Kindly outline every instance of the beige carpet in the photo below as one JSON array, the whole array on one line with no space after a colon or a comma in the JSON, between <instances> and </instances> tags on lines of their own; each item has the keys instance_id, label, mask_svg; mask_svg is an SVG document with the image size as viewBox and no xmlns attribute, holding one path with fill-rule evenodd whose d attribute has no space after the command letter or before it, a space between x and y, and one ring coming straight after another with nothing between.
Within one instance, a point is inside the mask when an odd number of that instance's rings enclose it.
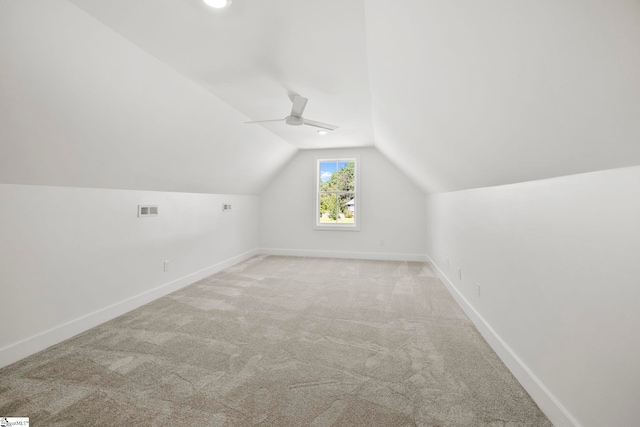
<instances>
[{"instance_id":1,"label":"beige carpet","mask_svg":"<svg viewBox=\"0 0 640 427\"><path fill-rule=\"evenodd\" d=\"M548 426L552 425L492 351L426 264L416 263L257 256L8 367L0 370L0 416L29 416L32 426L412 426Z\"/></svg>"}]
</instances>

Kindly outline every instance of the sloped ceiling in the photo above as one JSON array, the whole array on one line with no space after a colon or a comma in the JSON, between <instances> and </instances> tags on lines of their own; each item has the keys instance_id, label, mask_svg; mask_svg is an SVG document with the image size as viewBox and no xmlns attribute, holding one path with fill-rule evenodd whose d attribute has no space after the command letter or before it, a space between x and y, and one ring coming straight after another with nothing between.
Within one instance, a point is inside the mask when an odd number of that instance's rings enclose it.
<instances>
[{"instance_id":1,"label":"sloped ceiling","mask_svg":"<svg viewBox=\"0 0 640 427\"><path fill-rule=\"evenodd\" d=\"M69 1L7 0L0 3L0 35L11 43L0 46L0 124L14 145L8 153L22 162L5 161L7 179L42 174L41 180L74 181L70 174L93 177L87 186L217 192L256 192L298 149L348 147L374 145L428 192L447 191L509 183L640 164L640 3L636 0L567 0L486 1L412 0L391 3L380 0L235 0L230 8L219 12L206 8L200 0L73 0ZM304 117L341 126L329 135L319 136L314 128L286 126L283 122L251 126L244 121L283 118L291 109L291 92L310 98ZM33 162L35 152L75 159L74 168L59 167L66 162ZM33 119L41 124L31 129L15 124ZM120 168L118 180L111 171L116 164ZM82 167L97 168L97 173L82 172Z\"/></svg>"},{"instance_id":2,"label":"sloped ceiling","mask_svg":"<svg viewBox=\"0 0 640 427\"><path fill-rule=\"evenodd\" d=\"M258 1L236 0L229 9L221 11L209 8L200 0L70 0L76 5L148 52L205 88L252 120L282 119L289 114L292 106L288 94L295 93L310 99L303 115L309 119L334 124L340 127L339 131L319 138L316 128L287 126L283 123L268 123L260 125L299 148L322 148L373 145L371 107L367 65L364 3L360 1L328 0L317 1L283 0Z\"/></svg>"},{"instance_id":3,"label":"sloped ceiling","mask_svg":"<svg viewBox=\"0 0 640 427\"><path fill-rule=\"evenodd\" d=\"M447 191L504 184L640 164L640 2L625 0L506 0L474 1L420 0L396 3L390 8L383 0L367 0L367 28L375 142L379 149L408 172L426 191Z\"/></svg>"},{"instance_id":4,"label":"sloped ceiling","mask_svg":"<svg viewBox=\"0 0 640 427\"><path fill-rule=\"evenodd\" d=\"M0 165L0 183L165 191L241 194L258 194L265 185L296 152L295 147L262 127L243 125L247 117L181 74L131 43L66 1L9 0L0 2Z\"/></svg>"}]
</instances>

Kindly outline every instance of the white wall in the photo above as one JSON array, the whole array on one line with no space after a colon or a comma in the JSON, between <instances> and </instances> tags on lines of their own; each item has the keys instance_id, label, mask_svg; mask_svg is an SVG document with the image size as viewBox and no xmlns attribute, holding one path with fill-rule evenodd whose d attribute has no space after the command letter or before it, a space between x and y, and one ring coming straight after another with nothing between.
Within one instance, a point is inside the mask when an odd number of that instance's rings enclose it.
<instances>
[{"instance_id":1,"label":"white wall","mask_svg":"<svg viewBox=\"0 0 640 427\"><path fill-rule=\"evenodd\" d=\"M274 254L313 256L347 257L379 259L423 260L425 252L425 225L424 221L425 201L424 193L398 169L374 148L354 148L337 150L305 150L298 153L265 189L260 197L260 245L263 251ZM316 214L315 210L316 158L335 158L359 156L359 189L357 207L360 211L360 231L323 231L313 229Z\"/></svg>"},{"instance_id":2,"label":"white wall","mask_svg":"<svg viewBox=\"0 0 640 427\"><path fill-rule=\"evenodd\" d=\"M0 184L0 297L5 315L0 325L0 366L13 362L179 288L236 263L256 253L258 235L257 228L258 196L221 195L17 185ZM137 218L137 204L158 204L160 213L159 217ZM232 203L232 211L223 213L221 203ZM169 272L163 272L164 260L170 260Z\"/></svg>"},{"instance_id":3,"label":"white wall","mask_svg":"<svg viewBox=\"0 0 640 427\"><path fill-rule=\"evenodd\" d=\"M257 224L258 196L224 196L216 194L257 194L274 173L295 153L295 148L261 127L243 125L247 118L213 95L67 1L0 0L0 121L0 300L5 308L21 312L21 316L0 322L0 366L19 359L254 254L258 239ZM136 218L138 203L159 204L161 215L156 218ZM221 203L232 203L233 211L222 215ZM163 260L170 260L170 271L163 272Z\"/></svg>"},{"instance_id":4,"label":"white wall","mask_svg":"<svg viewBox=\"0 0 640 427\"><path fill-rule=\"evenodd\" d=\"M626 427L640 423L640 279L640 166L497 187L430 195L427 201L428 254L437 266L455 295L499 354L558 427L567 425ZM462 280L458 279L457 266L462 267ZM481 296L477 295L476 282L481 284Z\"/></svg>"}]
</instances>

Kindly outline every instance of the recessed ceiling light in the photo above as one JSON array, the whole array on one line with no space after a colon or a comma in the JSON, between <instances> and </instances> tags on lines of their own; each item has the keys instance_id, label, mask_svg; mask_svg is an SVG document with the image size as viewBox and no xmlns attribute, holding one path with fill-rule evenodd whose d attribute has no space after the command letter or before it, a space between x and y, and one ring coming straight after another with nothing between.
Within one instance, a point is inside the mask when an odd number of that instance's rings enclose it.
<instances>
[{"instance_id":1,"label":"recessed ceiling light","mask_svg":"<svg viewBox=\"0 0 640 427\"><path fill-rule=\"evenodd\" d=\"M205 4L213 8L218 8L216 9L224 8L231 4L231 0L203 0Z\"/></svg>"},{"instance_id":2,"label":"recessed ceiling light","mask_svg":"<svg viewBox=\"0 0 640 427\"><path fill-rule=\"evenodd\" d=\"M317 133L321 135L324 135L328 133L328 131L326 130L318 130Z\"/></svg>"}]
</instances>

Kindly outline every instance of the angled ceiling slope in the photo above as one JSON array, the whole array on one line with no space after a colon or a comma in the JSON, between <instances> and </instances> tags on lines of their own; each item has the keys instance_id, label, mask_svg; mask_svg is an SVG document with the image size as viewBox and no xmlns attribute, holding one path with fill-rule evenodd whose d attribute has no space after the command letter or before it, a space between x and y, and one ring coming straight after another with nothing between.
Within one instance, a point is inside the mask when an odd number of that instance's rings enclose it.
<instances>
[{"instance_id":1,"label":"angled ceiling slope","mask_svg":"<svg viewBox=\"0 0 640 427\"><path fill-rule=\"evenodd\" d=\"M377 147L416 180L429 193L505 184L640 164L640 2L623 0L525 1L407 1L389 6L385 0L366 0L367 38L375 140Z\"/></svg>"},{"instance_id":2,"label":"angled ceiling slope","mask_svg":"<svg viewBox=\"0 0 640 427\"><path fill-rule=\"evenodd\" d=\"M64 1L8 0L1 3L0 28L3 38L0 77L3 140L27 142L9 146L14 159L0 165L16 177L30 168L54 182L78 181L75 175L91 177L91 186L129 187L216 192L256 192L298 148L330 148L375 145L428 192L460 190L640 164L640 3L627 0L609 0L453 2L445 0L411 0L392 5L380 0L310 2L295 0L252 1L234 0L232 7L220 12L205 8L200 0L70 0L77 8ZM245 121L284 117L291 109L292 92L310 98L304 116L341 127L321 138L312 127L282 124L244 125ZM54 158L64 153L77 168L55 169L56 163L41 161L31 166L26 159L35 152ZM33 123L36 119L42 124L37 130L16 126L20 121ZM121 180L108 170L116 163L121 170ZM112 176L105 181L95 168ZM95 169L83 171L85 162Z\"/></svg>"},{"instance_id":3,"label":"angled ceiling slope","mask_svg":"<svg viewBox=\"0 0 640 427\"><path fill-rule=\"evenodd\" d=\"M327 0L319 2L292 0L253 1L237 0L227 9L217 10L206 7L201 0L70 0L76 5L128 39L205 88L252 120L282 119L292 110L289 95L296 94L309 98L304 117L340 126L338 130L320 137L316 129L277 122L265 123L260 125L298 148L326 148L373 145L371 105L367 68L364 5L362 1Z\"/></svg>"},{"instance_id":4,"label":"angled ceiling slope","mask_svg":"<svg viewBox=\"0 0 640 427\"><path fill-rule=\"evenodd\" d=\"M279 169L297 151L294 147L263 128L243 125L247 117L66 1L10 0L0 2L0 92L0 183L212 193L257 194Z\"/></svg>"}]
</instances>

